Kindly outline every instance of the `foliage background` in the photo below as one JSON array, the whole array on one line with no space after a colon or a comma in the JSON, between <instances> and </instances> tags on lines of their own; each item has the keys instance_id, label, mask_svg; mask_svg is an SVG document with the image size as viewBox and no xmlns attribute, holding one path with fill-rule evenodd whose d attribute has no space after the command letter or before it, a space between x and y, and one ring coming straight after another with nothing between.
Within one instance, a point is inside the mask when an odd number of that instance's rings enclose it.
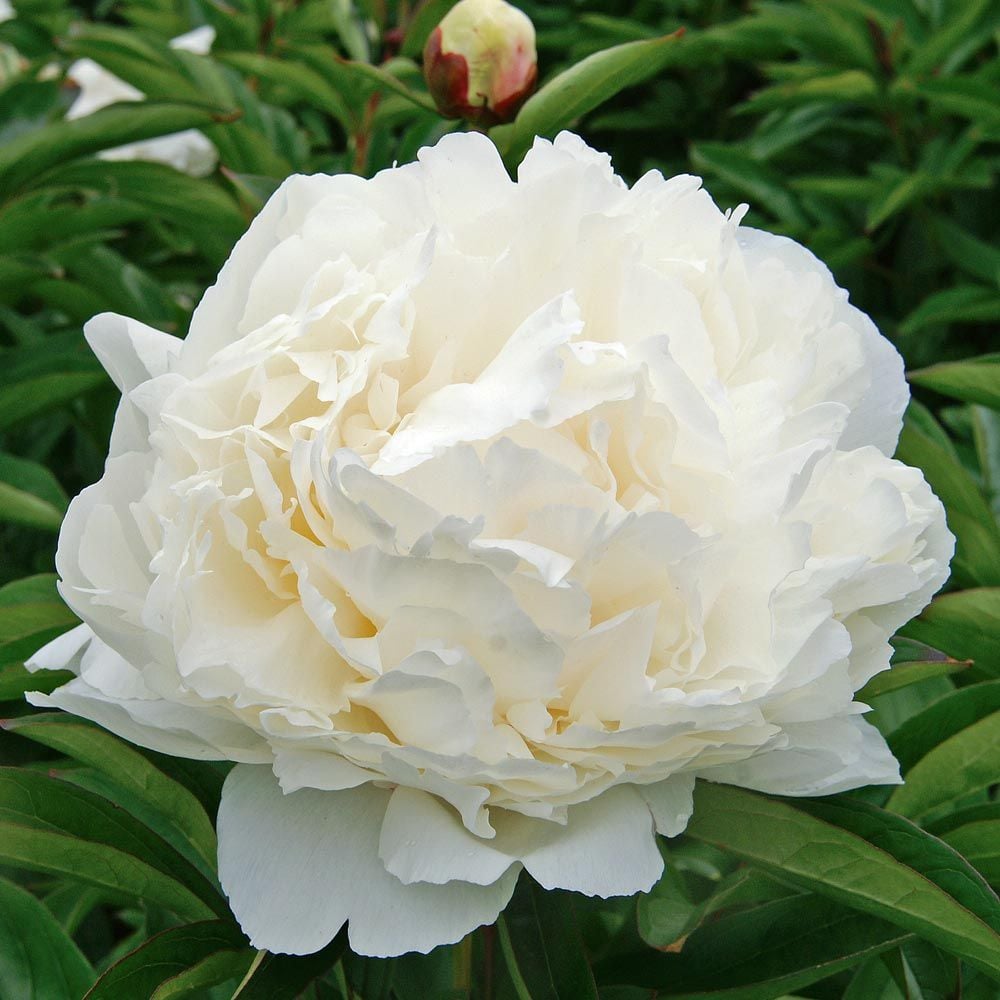
<instances>
[{"instance_id":1,"label":"foliage background","mask_svg":"<svg viewBox=\"0 0 1000 1000\"><path fill-rule=\"evenodd\" d=\"M922 468L944 502L959 544L951 584L896 642L896 669L872 679L863 697L902 763L908 784L816 800L784 800L716 786L700 787L690 833L663 845L667 874L647 898L605 901L540 892L525 878L502 921L455 946L393 961L358 960L339 939L316 958L256 956L233 923L215 882L213 819L225 768L141 752L76 719L32 712L22 692L62 678L28 678L23 658L74 622L53 591L55 533L69 497L100 476L117 394L83 343L81 323L109 309L183 336L193 307L267 194L290 172L349 171L369 175L460 126L433 111L417 65L424 37L451 5L450 0L134 0L16 0L17 17L0 26L0 716L0 998L218 997L315 998L733 998L989 1000L1000 995L1000 800L1000 354L1000 252L995 235L1000 214L1000 7L995 0L811 0L738 4L724 0L568 0L521 3L538 27L542 89L514 123L492 133L512 167L533 135L573 126L633 181L646 169L700 173L721 207L750 202L749 223L789 235L815 250L903 353L915 392L898 456ZM188 127L202 128L220 150L220 169L199 181L157 164L96 160L99 150ZM150 98L64 123L75 92L64 71L75 58L92 57ZM166 40L205 23L219 35L209 58L171 50Z\"/></svg>"}]
</instances>

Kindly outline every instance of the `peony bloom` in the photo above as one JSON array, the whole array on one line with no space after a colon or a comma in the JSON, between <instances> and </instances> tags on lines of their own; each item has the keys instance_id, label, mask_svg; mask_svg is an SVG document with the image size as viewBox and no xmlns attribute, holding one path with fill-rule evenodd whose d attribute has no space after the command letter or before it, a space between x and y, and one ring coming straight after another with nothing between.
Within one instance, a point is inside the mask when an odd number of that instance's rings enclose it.
<instances>
[{"instance_id":1,"label":"peony bloom","mask_svg":"<svg viewBox=\"0 0 1000 1000\"><path fill-rule=\"evenodd\" d=\"M430 35L424 50L424 72L428 87L441 113L449 117L463 118L485 127L512 120L536 85L537 63L534 26L526 14L503 0L461 0L443 19Z\"/></svg>"},{"instance_id":2,"label":"peony bloom","mask_svg":"<svg viewBox=\"0 0 1000 1000\"><path fill-rule=\"evenodd\" d=\"M218 154L213 144L198 130L190 129L176 133L125 145L101 152L99 157L109 160L145 160L162 163L195 177L207 176L214 170ZM144 99L143 93L89 59L80 59L69 67L68 76L79 88L80 92L66 114L67 120L81 118L114 103L140 101ZM170 47L202 55L208 54L215 39L215 29L209 26L204 26L171 40Z\"/></svg>"},{"instance_id":3,"label":"peony bloom","mask_svg":"<svg viewBox=\"0 0 1000 1000\"><path fill-rule=\"evenodd\" d=\"M488 138L451 134L412 163L364 180L355 176L292 176L270 200L199 305L184 343L120 316L98 316L86 336L123 393L104 478L72 502L59 542L60 592L85 622L36 654L34 668L71 667L79 676L31 703L74 711L141 745L176 755L239 762L226 780L219 818L219 874L236 916L256 947L299 954L320 949L346 921L353 950L376 957L434 948L497 918L523 867L541 884L604 897L649 890L663 869L655 838L685 829L695 777L796 796L899 781L897 764L853 694L889 662L888 638L943 584L953 546L940 505L919 472L891 459L908 393L899 356L806 249L723 215L694 177L648 174L629 189L604 156L566 132L553 143L538 139L512 183Z\"/></svg>"}]
</instances>

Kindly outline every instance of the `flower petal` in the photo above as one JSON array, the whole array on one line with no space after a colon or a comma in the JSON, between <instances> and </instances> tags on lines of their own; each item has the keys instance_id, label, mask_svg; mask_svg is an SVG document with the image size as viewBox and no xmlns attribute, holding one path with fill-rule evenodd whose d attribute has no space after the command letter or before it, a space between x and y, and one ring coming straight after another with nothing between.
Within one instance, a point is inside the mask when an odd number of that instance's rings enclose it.
<instances>
[{"instance_id":1,"label":"flower petal","mask_svg":"<svg viewBox=\"0 0 1000 1000\"><path fill-rule=\"evenodd\" d=\"M695 782L694 774L681 773L654 784L640 786L639 791L649 807L654 819L657 833L669 837L675 837L683 832L693 812L693 793Z\"/></svg>"},{"instance_id":2,"label":"flower petal","mask_svg":"<svg viewBox=\"0 0 1000 1000\"><path fill-rule=\"evenodd\" d=\"M397 787L390 799L381 833L379 853L388 871L407 884L418 882L441 884L454 880L460 880L480 885L489 885L497 881L517 860L489 841L474 835L464 827L458 814L432 795L411 788Z\"/></svg>"},{"instance_id":3,"label":"flower petal","mask_svg":"<svg viewBox=\"0 0 1000 1000\"><path fill-rule=\"evenodd\" d=\"M172 360L179 354L182 341L133 319L107 312L92 318L83 329L88 343L121 392L125 394L143 382L169 371Z\"/></svg>"},{"instance_id":4,"label":"flower petal","mask_svg":"<svg viewBox=\"0 0 1000 1000\"><path fill-rule=\"evenodd\" d=\"M227 776L219 812L219 876L238 921L254 946L278 953L309 954L322 948L348 920L351 948L358 954L383 957L414 951L427 952L438 945L456 942L477 926L494 921L512 893L518 870L513 866L493 885L480 886L462 882L405 885L387 871L378 856L379 836L391 792L368 785L340 792L298 791L285 796L268 768L239 766Z\"/></svg>"},{"instance_id":5,"label":"flower petal","mask_svg":"<svg viewBox=\"0 0 1000 1000\"><path fill-rule=\"evenodd\" d=\"M648 891L662 873L663 861L657 848L651 812L639 791L630 784L612 788L587 802L569 808L566 826L494 810L490 813L503 849L521 858L527 871L546 889L560 888L604 898Z\"/></svg>"}]
</instances>

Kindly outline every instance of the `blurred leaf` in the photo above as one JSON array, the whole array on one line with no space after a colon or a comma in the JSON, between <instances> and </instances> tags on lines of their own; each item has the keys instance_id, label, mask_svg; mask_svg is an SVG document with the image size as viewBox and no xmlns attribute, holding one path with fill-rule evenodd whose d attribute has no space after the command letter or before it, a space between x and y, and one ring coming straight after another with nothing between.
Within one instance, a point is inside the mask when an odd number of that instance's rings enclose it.
<instances>
[{"instance_id":1,"label":"blurred leaf","mask_svg":"<svg viewBox=\"0 0 1000 1000\"><path fill-rule=\"evenodd\" d=\"M11 1000L78 1000L93 980L94 972L80 950L44 905L30 893L0 877L0 995Z\"/></svg>"},{"instance_id":2,"label":"blurred leaf","mask_svg":"<svg viewBox=\"0 0 1000 1000\"><path fill-rule=\"evenodd\" d=\"M806 227L808 222L795 197L787 188L781 175L744 152L732 146L712 143L700 143L691 148L691 157L696 168L716 174L737 190L787 224L796 227Z\"/></svg>"},{"instance_id":3,"label":"blurred leaf","mask_svg":"<svg viewBox=\"0 0 1000 1000\"><path fill-rule=\"evenodd\" d=\"M555 891L545 891L524 874L520 879L513 898L498 921L499 936L504 957L518 996L522 1000L597 1000L597 991L577 925L572 895Z\"/></svg>"},{"instance_id":4,"label":"blurred leaf","mask_svg":"<svg viewBox=\"0 0 1000 1000\"><path fill-rule=\"evenodd\" d=\"M407 27L401 49L401 54L419 61L428 38L434 29L458 0L426 0L416 6L411 21Z\"/></svg>"},{"instance_id":5,"label":"blurred leaf","mask_svg":"<svg viewBox=\"0 0 1000 1000\"><path fill-rule=\"evenodd\" d=\"M490 135L499 148L508 167L512 169L522 158L536 136L553 136L621 91L655 75L672 62L683 57L679 31L659 38L625 43L597 52L576 63L546 82L527 100L512 123L491 129Z\"/></svg>"},{"instance_id":6,"label":"blurred leaf","mask_svg":"<svg viewBox=\"0 0 1000 1000\"><path fill-rule=\"evenodd\" d=\"M910 335L933 325L962 322L982 322L1000 319L1000 293L996 289L978 285L958 285L934 293L927 297L900 323L900 332Z\"/></svg>"},{"instance_id":7,"label":"blurred leaf","mask_svg":"<svg viewBox=\"0 0 1000 1000\"><path fill-rule=\"evenodd\" d=\"M641 986L675 1000L770 1000L828 977L907 940L910 935L888 922L864 915L820 897L801 895L771 902L720 918L693 931L677 954L658 954L653 951L624 955L598 965L595 971L601 984L618 983Z\"/></svg>"},{"instance_id":8,"label":"blurred leaf","mask_svg":"<svg viewBox=\"0 0 1000 1000\"><path fill-rule=\"evenodd\" d=\"M908 373L908 379L914 383L971 403L979 403L1000 410L1000 353L984 355L966 361L941 363ZM1000 309L1000 294L996 299Z\"/></svg>"},{"instance_id":9,"label":"blurred leaf","mask_svg":"<svg viewBox=\"0 0 1000 1000\"><path fill-rule=\"evenodd\" d=\"M58 531L68 500L55 477L45 466L8 454L0 453L0 520L23 524L53 531Z\"/></svg>"},{"instance_id":10,"label":"blurred leaf","mask_svg":"<svg viewBox=\"0 0 1000 1000\"><path fill-rule=\"evenodd\" d=\"M791 879L816 892L912 931L992 975L1000 975L1000 903L974 870L960 856L901 817L854 800L777 800L732 787L699 782L696 788L694 815L686 833Z\"/></svg>"},{"instance_id":11,"label":"blurred leaf","mask_svg":"<svg viewBox=\"0 0 1000 1000\"><path fill-rule=\"evenodd\" d=\"M872 200L867 211L865 227L868 232L876 229L894 215L924 196L934 185L933 179L926 174L918 171L904 176L896 183L888 187L881 196Z\"/></svg>"},{"instance_id":12,"label":"blurred leaf","mask_svg":"<svg viewBox=\"0 0 1000 1000\"><path fill-rule=\"evenodd\" d=\"M835 73L820 73L801 79L776 84L754 93L745 104L736 109L737 113L756 112L775 109L787 109L799 104L814 104L818 102L853 102L871 100L878 96L878 86L871 74L862 70L853 69Z\"/></svg>"},{"instance_id":13,"label":"blurred leaf","mask_svg":"<svg viewBox=\"0 0 1000 1000\"><path fill-rule=\"evenodd\" d=\"M253 955L239 929L230 921L213 920L196 922L167 930L153 937L109 968L86 995L85 1000L133 1000L154 996L159 988L173 978L191 969L210 956L218 954L234 954L248 953L247 966Z\"/></svg>"},{"instance_id":14,"label":"blurred leaf","mask_svg":"<svg viewBox=\"0 0 1000 1000\"><path fill-rule=\"evenodd\" d=\"M146 101L139 104L116 104L79 119L57 122L8 142L0 151L0 190L8 197L17 191L34 183L47 171L71 159L126 144L169 134L187 129L207 126L232 114L224 109L189 104Z\"/></svg>"},{"instance_id":15,"label":"blurred leaf","mask_svg":"<svg viewBox=\"0 0 1000 1000\"><path fill-rule=\"evenodd\" d=\"M5 385L0 400L0 430L6 429L32 417L42 411L48 411L72 401L90 390L107 382L107 378L100 370L88 371L69 371L46 374Z\"/></svg>"},{"instance_id":16,"label":"blurred leaf","mask_svg":"<svg viewBox=\"0 0 1000 1000\"><path fill-rule=\"evenodd\" d=\"M1000 122L1000 100L995 83L968 76L926 80L912 86L913 91L928 101L932 106L967 118L974 122L993 124Z\"/></svg>"},{"instance_id":17,"label":"blurred leaf","mask_svg":"<svg viewBox=\"0 0 1000 1000\"><path fill-rule=\"evenodd\" d=\"M357 124L355 115L342 94L318 72L308 66L286 59L278 59L255 53L231 52L219 56L223 61L249 75L258 77L272 84L284 87L298 99L324 111L336 118L347 131L353 131Z\"/></svg>"},{"instance_id":18,"label":"blurred leaf","mask_svg":"<svg viewBox=\"0 0 1000 1000\"><path fill-rule=\"evenodd\" d=\"M61 713L31 715L9 720L2 724L5 729L59 751L102 772L164 814L169 821L196 850L209 867L214 870L217 847L214 827L197 798L185 787L168 777L141 754L107 731L74 719Z\"/></svg>"},{"instance_id":19,"label":"blurred leaf","mask_svg":"<svg viewBox=\"0 0 1000 1000\"><path fill-rule=\"evenodd\" d=\"M996 285L1000 285L1000 249L972 234L942 214L933 220L933 227L940 251L968 274Z\"/></svg>"},{"instance_id":20,"label":"blurred leaf","mask_svg":"<svg viewBox=\"0 0 1000 1000\"><path fill-rule=\"evenodd\" d=\"M915 49L907 61L906 66L908 73L917 75L931 72L943 62L951 51L960 44L963 40L990 10L992 6L991 0L965 0L955 8L955 14L941 30L933 32L925 42Z\"/></svg>"}]
</instances>

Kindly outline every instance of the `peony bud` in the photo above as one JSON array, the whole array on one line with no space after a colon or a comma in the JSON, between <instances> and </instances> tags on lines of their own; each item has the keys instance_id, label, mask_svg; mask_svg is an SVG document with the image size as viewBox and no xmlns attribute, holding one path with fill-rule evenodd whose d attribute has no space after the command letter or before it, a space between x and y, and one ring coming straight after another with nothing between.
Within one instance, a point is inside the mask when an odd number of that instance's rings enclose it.
<instances>
[{"instance_id":1,"label":"peony bud","mask_svg":"<svg viewBox=\"0 0 1000 1000\"><path fill-rule=\"evenodd\" d=\"M424 52L424 71L428 86L440 111L447 117L461 117L486 127L511 120L534 88L537 77L537 59L533 24L523 12L502 0L461 0L444 18L428 39Z\"/></svg>"}]
</instances>

